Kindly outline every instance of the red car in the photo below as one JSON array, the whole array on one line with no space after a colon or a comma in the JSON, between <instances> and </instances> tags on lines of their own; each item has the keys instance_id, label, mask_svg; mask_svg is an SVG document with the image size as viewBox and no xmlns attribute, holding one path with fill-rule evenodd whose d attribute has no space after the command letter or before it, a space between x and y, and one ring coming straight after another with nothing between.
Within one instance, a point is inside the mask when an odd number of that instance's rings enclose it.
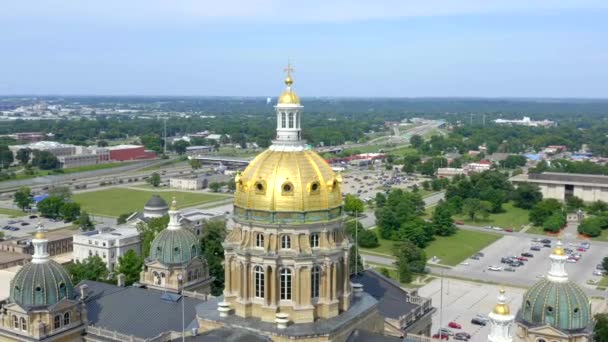
<instances>
[{"instance_id":1,"label":"red car","mask_svg":"<svg viewBox=\"0 0 608 342\"><path fill-rule=\"evenodd\" d=\"M518 257L517 256L517 260L522 261L528 261L528 259L524 257L520 257L522 256Z\"/></svg>"},{"instance_id":2,"label":"red car","mask_svg":"<svg viewBox=\"0 0 608 342\"><path fill-rule=\"evenodd\" d=\"M434 339L449 340L449 335L445 334L441 334L441 337L439 333L437 333L432 336L433 340Z\"/></svg>"},{"instance_id":3,"label":"red car","mask_svg":"<svg viewBox=\"0 0 608 342\"><path fill-rule=\"evenodd\" d=\"M460 329L462 328L461 325L455 322L449 322L448 327L456 329Z\"/></svg>"},{"instance_id":4,"label":"red car","mask_svg":"<svg viewBox=\"0 0 608 342\"><path fill-rule=\"evenodd\" d=\"M577 248L577 251L581 252L585 252L586 250L586 249L582 247L578 247L580 248Z\"/></svg>"},{"instance_id":5,"label":"red car","mask_svg":"<svg viewBox=\"0 0 608 342\"><path fill-rule=\"evenodd\" d=\"M453 222L457 225L464 225L464 222L462 221L455 221Z\"/></svg>"},{"instance_id":6,"label":"red car","mask_svg":"<svg viewBox=\"0 0 608 342\"><path fill-rule=\"evenodd\" d=\"M509 229L505 229L505 232L511 232L515 231L511 228L507 228Z\"/></svg>"}]
</instances>

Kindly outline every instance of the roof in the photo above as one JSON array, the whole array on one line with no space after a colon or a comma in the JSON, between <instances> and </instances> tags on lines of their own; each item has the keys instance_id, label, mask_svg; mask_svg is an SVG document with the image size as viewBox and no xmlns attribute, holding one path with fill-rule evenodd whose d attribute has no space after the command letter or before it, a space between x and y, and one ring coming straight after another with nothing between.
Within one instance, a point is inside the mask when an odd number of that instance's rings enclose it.
<instances>
[{"instance_id":1,"label":"roof","mask_svg":"<svg viewBox=\"0 0 608 342\"><path fill-rule=\"evenodd\" d=\"M203 333L196 336L190 336L185 338L185 342L266 342L273 341L269 338L252 332L240 329L220 328ZM178 340L181 341L181 338Z\"/></svg>"},{"instance_id":2,"label":"roof","mask_svg":"<svg viewBox=\"0 0 608 342\"><path fill-rule=\"evenodd\" d=\"M123 144L121 145L111 146L107 147L109 151L110 150L115 150L128 149L143 148L144 146L139 145L127 144Z\"/></svg>"},{"instance_id":3,"label":"roof","mask_svg":"<svg viewBox=\"0 0 608 342\"><path fill-rule=\"evenodd\" d=\"M211 219L224 217L225 213L217 211L207 211L199 209L192 209L190 210L185 210L181 212L180 216L182 220L186 220L191 222L194 221L206 220Z\"/></svg>"},{"instance_id":4,"label":"roof","mask_svg":"<svg viewBox=\"0 0 608 342\"><path fill-rule=\"evenodd\" d=\"M0 251L0 264L3 264L26 259L31 259L31 255L27 254L17 253L8 252Z\"/></svg>"},{"instance_id":5,"label":"roof","mask_svg":"<svg viewBox=\"0 0 608 342\"><path fill-rule=\"evenodd\" d=\"M358 283L363 285L363 291L375 298L379 304L379 310L383 317L393 319L397 319L401 316L409 313L419 306L409 302L409 294L399 284L392 280L373 270L368 269L351 278L351 283Z\"/></svg>"},{"instance_id":6,"label":"roof","mask_svg":"<svg viewBox=\"0 0 608 342\"><path fill-rule=\"evenodd\" d=\"M180 297L176 302L162 299L163 291L133 287L119 287L114 285L92 281L82 281L78 286L84 284L88 286L89 296L86 301L87 309L87 317L91 325L125 334L143 338L152 338L164 332L182 330L182 299L184 307L185 324L187 331L195 317L195 305L200 304L202 300L186 297Z\"/></svg>"},{"instance_id":7,"label":"roof","mask_svg":"<svg viewBox=\"0 0 608 342\"><path fill-rule=\"evenodd\" d=\"M11 301L18 303L22 307L29 308L46 307L54 304L65 298L72 298L74 290L70 276L63 266L52 260L49 260L43 263L29 263L22 267L11 281L10 295Z\"/></svg>"},{"instance_id":8,"label":"roof","mask_svg":"<svg viewBox=\"0 0 608 342\"><path fill-rule=\"evenodd\" d=\"M136 228L125 227L115 228L117 229L112 228L106 229L98 229L91 231L84 232L78 235L90 237L94 239L103 240L112 240L132 237L134 236L138 236L139 234Z\"/></svg>"},{"instance_id":9,"label":"roof","mask_svg":"<svg viewBox=\"0 0 608 342\"><path fill-rule=\"evenodd\" d=\"M145 204L144 207L147 208L168 208L168 204L167 203L162 197L157 194L153 194L150 198Z\"/></svg>"},{"instance_id":10,"label":"roof","mask_svg":"<svg viewBox=\"0 0 608 342\"><path fill-rule=\"evenodd\" d=\"M149 260L154 260L166 265L187 264L195 258L200 257L199 241L192 231L185 229L165 229L158 233L157 235L151 243Z\"/></svg>"},{"instance_id":11,"label":"roof","mask_svg":"<svg viewBox=\"0 0 608 342\"><path fill-rule=\"evenodd\" d=\"M397 337L381 335L381 334L374 333L364 330L356 329L350 334L346 341L347 342L399 342L403 340Z\"/></svg>"},{"instance_id":12,"label":"roof","mask_svg":"<svg viewBox=\"0 0 608 342\"><path fill-rule=\"evenodd\" d=\"M540 180L564 182L590 183L597 184L603 184L608 185L608 176L600 175L569 173L548 172L544 172L539 174L528 174L528 180Z\"/></svg>"}]
</instances>

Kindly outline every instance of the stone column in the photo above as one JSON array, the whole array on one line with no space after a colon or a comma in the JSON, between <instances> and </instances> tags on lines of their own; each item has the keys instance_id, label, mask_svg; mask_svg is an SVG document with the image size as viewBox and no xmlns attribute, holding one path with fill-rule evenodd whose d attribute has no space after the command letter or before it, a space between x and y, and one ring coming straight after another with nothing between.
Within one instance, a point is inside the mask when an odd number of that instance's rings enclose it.
<instances>
[{"instance_id":1,"label":"stone column","mask_svg":"<svg viewBox=\"0 0 608 342\"><path fill-rule=\"evenodd\" d=\"M308 267L303 267L301 271L302 273L301 282L302 286L301 295L301 304L304 306L309 306L311 303L311 267L307 266Z\"/></svg>"},{"instance_id":2,"label":"stone column","mask_svg":"<svg viewBox=\"0 0 608 342\"><path fill-rule=\"evenodd\" d=\"M231 260L229 257L228 259L225 266L225 293L228 294L232 292L231 275Z\"/></svg>"},{"instance_id":3,"label":"stone column","mask_svg":"<svg viewBox=\"0 0 608 342\"><path fill-rule=\"evenodd\" d=\"M336 300L337 298L337 280L338 282L337 275L337 263L333 263L332 266L332 290L331 294L332 300Z\"/></svg>"},{"instance_id":4,"label":"stone column","mask_svg":"<svg viewBox=\"0 0 608 342\"><path fill-rule=\"evenodd\" d=\"M292 300L296 302L296 307L301 305L300 304L300 288L301 290L300 281L300 273L301 267L297 265L294 269L293 277L292 282Z\"/></svg>"},{"instance_id":5,"label":"stone column","mask_svg":"<svg viewBox=\"0 0 608 342\"><path fill-rule=\"evenodd\" d=\"M344 261L343 282L344 282L343 287L343 293L344 295L348 294L349 290L349 278L350 274L349 263L349 254L350 253L346 252L344 257Z\"/></svg>"},{"instance_id":6,"label":"stone column","mask_svg":"<svg viewBox=\"0 0 608 342\"><path fill-rule=\"evenodd\" d=\"M268 306L270 303L270 286L269 286L271 271L271 267L265 264L264 269L264 305Z\"/></svg>"},{"instance_id":7,"label":"stone column","mask_svg":"<svg viewBox=\"0 0 608 342\"><path fill-rule=\"evenodd\" d=\"M331 287L332 269L331 264L332 263L328 262L325 265L325 273L324 271L325 276L323 277L324 287L325 289L324 298L328 300L331 300Z\"/></svg>"},{"instance_id":8,"label":"stone column","mask_svg":"<svg viewBox=\"0 0 608 342\"><path fill-rule=\"evenodd\" d=\"M279 297L277 291L278 287L277 285L278 277L277 275L278 271L278 267L275 265L273 265L271 271L271 276L269 280L270 281L271 293L271 305L276 306Z\"/></svg>"}]
</instances>

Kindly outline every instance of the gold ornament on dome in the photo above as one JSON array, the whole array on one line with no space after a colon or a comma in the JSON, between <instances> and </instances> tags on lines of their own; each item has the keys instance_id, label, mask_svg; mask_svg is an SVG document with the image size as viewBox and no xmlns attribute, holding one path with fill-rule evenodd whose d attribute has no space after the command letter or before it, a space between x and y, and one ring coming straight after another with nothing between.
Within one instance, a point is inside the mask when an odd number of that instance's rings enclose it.
<instances>
[{"instance_id":1,"label":"gold ornament on dome","mask_svg":"<svg viewBox=\"0 0 608 342\"><path fill-rule=\"evenodd\" d=\"M300 104L300 100L298 96L291 88L293 81L291 74L293 72L293 68L291 66L290 62L288 62L288 66L284 70L287 74L284 82L288 88L280 95L278 100L278 104L289 104L298 105Z\"/></svg>"}]
</instances>

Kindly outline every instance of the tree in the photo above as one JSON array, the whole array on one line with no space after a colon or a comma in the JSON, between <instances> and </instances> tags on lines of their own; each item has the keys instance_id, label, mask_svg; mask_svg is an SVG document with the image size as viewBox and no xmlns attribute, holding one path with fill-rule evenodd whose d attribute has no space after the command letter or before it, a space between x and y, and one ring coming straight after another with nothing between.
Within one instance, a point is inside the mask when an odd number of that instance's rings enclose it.
<instances>
[{"instance_id":1,"label":"tree","mask_svg":"<svg viewBox=\"0 0 608 342\"><path fill-rule=\"evenodd\" d=\"M222 243L226 235L225 221L221 220L212 220L206 222L203 228L203 235L201 239L201 249L203 258L207 261L209 267L210 275L215 278L211 286L211 294L217 296L222 294L224 287L224 277L225 273L223 264L224 260L224 250Z\"/></svg>"},{"instance_id":2,"label":"tree","mask_svg":"<svg viewBox=\"0 0 608 342\"><path fill-rule=\"evenodd\" d=\"M107 147L109 145L107 141L105 140L101 140L97 141L97 146L100 147Z\"/></svg>"},{"instance_id":3,"label":"tree","mask_svg":"<svg viewBox=\"0 0 608 342\"><path fill-rule=\"evenodd\" d=\"M387 268L383 267L380 267L379 270L380 274L381 274L386 277L388 278L392 278L390 276L390 272Z\"/></svg>"},{"instance_id":4,"label":"tree","mask_svg":"<svg viewBox=\"0 0 608 342\"><path fill-rule=\"evenodd\" d=\"M58 218L60 215L60 210L62 206L63 206L65 202L61 197L50 196L38 202L37 207L42 216L50 218Z\"/></svg>"},{"instance_id":5,"label":"tree","mask_svg":"<svg viewBox=\"0 0 608 342\"><path fill-rule=\"evenodd\" d=\"M566 218L563 212L559 211L555 211L552 215L547 218L543 223L543 230L546 231L556 233L558 232L563 228L566 223Z\"/></svg>"},{"instance_id":6,"label":"tree","mask_svg":"<svg viewBox=\"0 0 608 342\"><path fill-rule=\"evenodd\" d=\"M536 226L542 226L545 220L555 212L558 211L562 211L562 204L555 199L546 199L537 203L532 209L529 214L529 218L532 223Z\"/></svg>"},{"instance_id":7,"label":"tree","mask_svg":"<svg viewBox=\"0 0 608 342\"><path fill-rule=\"evenodd\" d=\"M30 208L34 201L33 196L33 195L30 188L26 187L23 187L14 193L14 204L18 206L22 211L25 211L25 209Z\"/></svg>"},{"instance_id":8,"label":"tree","mask_svg":"<svg viewBox=\"0 0 608 342\"><path fill-rule=\"evenodd\" d=\"M138 281L140 277L140 273L144 262L142 258L133 250L128 250L123 256L119 257L118 262L118 266L116 270L118 274L124 274L125 278L125 285L128 286Z\"/></svg>"},{"instance_id":9,"label":"tree","mask_svg":"<svg viewBox=\"0 0 608 342\"><path fill-rule=\"evenodd\" d=\"M31 164L43 170L54 170L60 168L60 163L57 157L48 151L44 151L34 150L34 157Z\"/></svg>"},{"instance_id":10,"label":"tree","mask_svg":"<svg viewBox=\"0 0 608 342\"><path fill-rule=\"evenodd\" d=\"M99 281L106 281L108 276L108 271L106 265L102 259L99 256L95 255L86 259L82 262L78 261L67 266L67 269L70 274L72 278L72 282L76 284L84 280Z\"/></svg>"},{"instance_id":11,"label":"tree","mask_svg":"<svg viewBox=\"0 0 608 342\"><path fill-rule=\"evenodd\" d=\"M403 241L405 240L410 241L418 247L424 249L433 238L433 233L432 229L429 224L422 219L418 217L414 218L416 219L406 221L402 223L400 228L398 232L399 241Z\"/></svg>"},{"instance_id":12,"label":"tree","mask_svg":"<svg viewBox=\"0 0 608 342\"><path fill-rule=\"evenodd\" d=\"M595 217L590 217L583 220L580 224L578 228L578 232L587 236L592 237L596 237L601 235L603 229L608 229L608 217L594 216Z\"/></svg>"},{"instance_id":13,"label":"tree","mask_svg":"<svg viewBox=\"0 0 608 342\"><path fill-rule=\"evenodd\" d=\"M364 229L357 220L353 220L347 222L345 231L350 237L352 241L357 243L360 247L367 248L373 248L379 246L377 235L372 231ZM355 235L356 230L357 234Z\"/></svg>"},{"instance_id":14,"label":"tree","mask_svg":"<svg viewBox=\"0 0 608 342\"><path fill-rule=\"evenodd\" d=\"M522 167L526 165L527 161L526 157L522 155L509 155L505 160L501 161L500 160L500 165L505 168L514 169L518 167Z\"/></svg>"},{"instance_id":15,"label":"tree","mask_svg":"<svg viewBox=\"0 0 608 342\"><path fill-rule=\"evenodd\" d=\"M133 214L131 213L124 213L120 215L119 216L117 219L117 225L125 224L126 223L128 218Z\"/></svg>"},{"instance_id":16,"label":"tree","mask_svg":"<svg viewBox=\"0 0 608 342\"><path fill-rule=\"evenodd\" d=\"M71 189L67 186L52 186L48 191L48 195L53 197L57 197L62 199L65 201L71 198L72 194Z\"/></svg>"},{"instance_id":17,"label":"tree","mask_svg":"<svg viewBox=\"0 0 608 342\"><path fill-rule=\"evenodd\" d=\"M160 231L164 230L167 226L169 221L169 215L165 215L157 218L151 218L147 223L141 222L136 225L136 228L140 236L140 240L142 245L142 256L144 259L148 257L150 250L150 246L154 238Z\"/></svg>"},{"instance_id":18,"label":"tree","mask_svg":"<svg viewBox=\"0 0 608 342\"><path fill-rule=\"evenodd\" d=\"M76 220L80 215L81 210L80 205L80 204L73 202L64 202L59 211L59 215L65 220L70 222Z\"/></svg>"},{"instance_id":19,"label":"tree","mask_svg":"<svg viewBox=\"0 0 608 342\"><path fill-rule=\"evenodd\" d=\"M345 197L344 204L344 208L345 212L352 215L352 214L359 213L363 212L364 208L364 204L362 200L356 196L355 196L351 194L347 194Z\"/></svg>"},{"instance_id":20,"label":"tree","mask_svg":"<svg viewBox=\"0 0 608 342\"><path fill-rule=\"evenodd\" d=\"M148 134L140 136L140 140L141 142L145 147L147 149L156 151L158 153L162 152L164 144L163 140L161 138L158 134Z\"/></svg>"},{"instance_id":21,"label":"tree","mask_svg":"<svg viewBox=\"0 0 608 342\"><path fill-rule=\"evenodd\" d=\"M542 194L539 187L535 184L529 183L523 183L518 186L513 196L514 204L517 207L524 209L529 209L533 208L536 204L542 200Z\"/></svg>"},{"instance_id":22,"label":"tree","mask_svg":"<svg viewBox=\"0 0 608 342\"><path fill-rule=\"evenodd\" d=\"M219 192L219 191L222 186L220 183L216 182L212 182L209 184L209 188L213 191L211 192Z\"/></svg>"},{"instance_id":23,"label":"tree","mask_svg":"<svg viewBox=\"0 0 608 342\"><path fill-rule=\"evenodd\" d=\"M462 210L471 220L475 220L478 213L479 214L480 213L482 209L482 205L480 200L476 198L468 198L463 201Z\"/></svg>"},{"instance_id":24,"label":"tree","mask_svg":"<svg viewBox=\"0 0 608 342\"><path fill-rule=\"evenodd\" d=\"M452 216L452 212L449 207L449 204L445 203L440 203L434 209L431 221L431 226L434 234L441 236L449 236L454 234L457 232L457 228L453 221Z\"/></svg>"},{"instance_id":25,"label":"tree","mask_svg":"<svg viewBox=\"0 0 608 342\"><path fill-rule=\"evenodd\" d=\"M186 151L188 146L190 146L191 145L187 142L188 141L181 140L174 142L172 145L172 149L177 153L180 155L183 155Z\"/></svg>"},{"instance_id":26,"label":"tree","mask_svg":"<svg viewBox=\"0 0 608 342\"><path fill-rule=\"evenodd\" d=\"M417 148L421 147L424 142L422 136L416 134L411 136L409 141L412 146L413 147L417 149Z\"/></svg>"},{"instance_id":27,"label":"tree","mask_svg":"<svg viewBox=\"0 0 608 342\"><path fill-rule=\"evenodd\" d=\"M419 248L409 240L405 240L395 245L393 253L397 259L396 263L398 270L400 282L408 283L412 281L412 273L424 273L427 259L424 250Z\"/></svg>"},{"instance_id":28,"label":"tree","mask_svg":"<svg viewBox=\"0 0 608 342\"><path fill-rule=\"evenodd\" d=\"M79 227L82 231L88 231L92 230L96 227L95 226L89 215L86 211L82 211L79 216L77 222L77 223Z\"/></svg>"},{"instance_id":29,"label":"tree","mask_svg":"<svg viewBox=\"0 0 608 342\"><path fill-rule=\"evenodd\" d=\"M190 159L189 162L190 165L193 170L196 170L201 168L202 166L201 162L197 159Z\"/></svg>"},{"instance_id":30,"label":"tree","mask_svg":"<svg viewBox=\"0 0 608 342\"><path fill-rule=\"evenodd\" d=\"M160 175L156 172L155 172L148 178L147 182L154 187L158 187L161 183L161 179Z\"/></svg>"},{"instance_id":31,"label":"tree","mask_svg":"<svg viewBox=\"0 0 608 342\"><path fill-rule=\"evenodd\" d=\"M0 168L7 168L12 164L14 160L13 153L8 147L7 145L0 145Z\"/></svg>"},{"instance_id":32,"label":"tree","mask_svg":"<svg viewBox=\"0 0 608 342\"><path fill-rule=\"evenodd\" d=\"M356 250L356 246L354 245L353 245L350 250L349 257L349 261L350 275L361 273L364 270L362 261L361 256Z\"/></svg>"},{"instance_id":33,"label":"tree","mask_svg":"<svg viewBox=\"0 0 608 342\"><path fill-rule=\"evenodd\" d=\"M608 313L599 313L594 316L595 320L594 335L593 333L594 338L593 342L608 342Z\"/></svg>"},{"instance_id":34,"label":"tree","mask_svg":"<svg viewBox=\"0 0 608 342\"><path fill-rule=\"evenodd\" d=\"M605 202L600 200L598 200L589 204L587 207L588 212L593 215L597 215L602 213L608 211L608 203Z\"/></svg>"},{"instance_id":35,"label":"tree","mask_svg":"<svg viewBox=\"0 0 608 342\"><path fill-rule=\"evenodd\" d=\"M568 211L575 211L579 209L584 209L585 205L584 201L580 198L575 196L571 196L571 197L566 198L566 206Z\"/></svg>"},{"instance_id":36,"label":"tree","mask_svg":"<svg viewBox=\"0 0 608 342\"><path fill-rule=\"evenodd\" d=\"M15 157L19 162L21 165L25 165L29 163L32 152L32 150L28 148L23 148L18 150Z\"/></svg>"}]
</instances>

